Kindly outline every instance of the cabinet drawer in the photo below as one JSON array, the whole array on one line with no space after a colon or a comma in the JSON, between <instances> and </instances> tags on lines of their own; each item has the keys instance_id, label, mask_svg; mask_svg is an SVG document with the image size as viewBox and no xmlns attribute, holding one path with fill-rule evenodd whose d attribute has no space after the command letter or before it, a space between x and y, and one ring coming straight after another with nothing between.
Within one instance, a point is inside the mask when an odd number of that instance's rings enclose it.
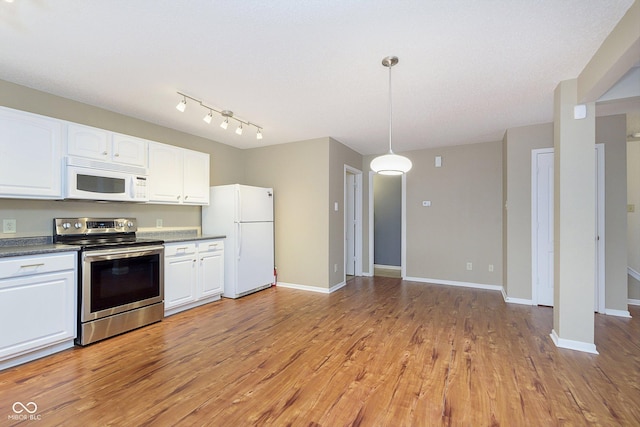
<instances>
[{"instance_id":1,"label":"cabinet drawer","mask_svg":"<svg viewBox=\"0 0 640 427\"><path fill-rule=\"evenodd\" d=\"M210 241L202 241L198 243L198 250L200 253L207 252L221 251L224 250L224 241L222 240L214 240Z\"/></svg>"},{"instance_id":2,"label":"cabinet drawer","mask_svg":"<svg viewBox=\"0 0 640 427\"><path fill-rule=\"evenodd\" d=\"M45 255L12 257L0 261L0 278L10 278L58 271L71 270L75 269L76 265L76 258L75 253L62 253Z\"/></svg>"},{"instance_id":3,"label":"cabinet drawer","mask_svg":"<svg viewBox=\"0 0 640 427\"><path fill-rule=\"evenodd\" d=\"M196 254L196 244L191 242L187 243L188 242L182 242L184 243L165 244L165 257L174 256L180 256L190 254Z\"/></svg>"}]
</instances>

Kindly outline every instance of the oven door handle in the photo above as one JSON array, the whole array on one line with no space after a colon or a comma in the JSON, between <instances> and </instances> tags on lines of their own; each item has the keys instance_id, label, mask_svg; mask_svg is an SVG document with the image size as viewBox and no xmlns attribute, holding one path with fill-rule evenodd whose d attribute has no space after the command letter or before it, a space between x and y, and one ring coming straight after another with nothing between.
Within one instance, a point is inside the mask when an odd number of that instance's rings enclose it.
<instances>
[{"instance_id":1,"label":"oven door handle","mask_svg":"<svg viewBox=\"0 0 640 427\"><path fill-rule=\"evenodd\" d=\"M158 254L162 254L165 246L159 245L155 246L147 246L131 248L128 249L124 248L92 251L90 250L84 252L84 259L99 260L109 260L119 258L129 258L133 257Z\"/></svg>"}]
</instances>

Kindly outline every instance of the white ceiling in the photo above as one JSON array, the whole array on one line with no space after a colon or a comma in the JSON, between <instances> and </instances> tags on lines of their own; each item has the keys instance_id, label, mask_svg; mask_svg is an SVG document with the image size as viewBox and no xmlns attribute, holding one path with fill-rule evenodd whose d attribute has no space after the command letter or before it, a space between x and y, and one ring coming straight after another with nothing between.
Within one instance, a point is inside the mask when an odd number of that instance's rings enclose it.
<instances>
[{"instance_id":1,"label":"white ceiling","mask_svg":"<svg viewBox=\"0 0 640 427\"><path fill-rule=\"evenodd\" d=\"M387 55L399 56L399 64L393 68L393 151L500 140L506 128L553 121L553 91L560 80L575 79L629 7L634 0L299 0L16 0L12 3L0 1L0 78L241 148L289 142L330 136L365 155L385 152L388 144L388 70L380 62ZM257 141L253 129L240 136L218 126L219 116L209 126L201 119L208 111L191 102L184 114L174 108L181 98L175 92L182 91L216 108L232 110L238 117L263 126L264 140Z\"/></svg>"}]
</instances>

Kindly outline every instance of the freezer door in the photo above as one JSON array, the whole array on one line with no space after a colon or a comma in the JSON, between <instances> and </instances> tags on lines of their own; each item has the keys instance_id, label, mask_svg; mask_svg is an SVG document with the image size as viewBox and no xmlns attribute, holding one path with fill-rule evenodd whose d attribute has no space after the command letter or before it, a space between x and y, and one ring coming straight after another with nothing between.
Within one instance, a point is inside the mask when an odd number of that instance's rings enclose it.
<instances>
[{"instance_id":1,"label":"freezer door","mask_svg":"<svg viewBox=\"0 0 640 427\"><path fill-rule=\"evenodd\" d=\"M253 223L244 223L238 224L239 228L238 239L237 285L236 294L240 295L265 285L272 284L274 280L274 265L273 222L255 222Z\"/></svg>"},{"instance_id":2,"label":"freezer door","mask_svg":"<svg viewBox=\"0 0 640 427\"><path fill-rule=\"evenodd\" d=\"M271 188L265 188L239 185L237 195L238 211L239 215L237 219L238 222L250 222L273 221L273 192Z\"/></svg>"}]
</instances>

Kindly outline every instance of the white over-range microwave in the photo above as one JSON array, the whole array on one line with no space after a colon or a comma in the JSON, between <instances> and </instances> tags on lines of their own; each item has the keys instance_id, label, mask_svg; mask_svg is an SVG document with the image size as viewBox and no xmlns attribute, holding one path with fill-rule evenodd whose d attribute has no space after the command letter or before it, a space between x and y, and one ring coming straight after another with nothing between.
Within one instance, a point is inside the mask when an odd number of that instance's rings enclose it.
<instances>
[{"instance_id":1,"label":"white over-range microwave","mask_svg":"<svg viewBox=\"0 0 640 427\"><path fill-rule=\"evenodd\" d=\"M102 201L116 201L145 202L149 200L147 184L148 180L146 168L111 163L83 158L67 157L66 162L66 174L65 199L78 199Z\"/></svg>"}]
</instances>

